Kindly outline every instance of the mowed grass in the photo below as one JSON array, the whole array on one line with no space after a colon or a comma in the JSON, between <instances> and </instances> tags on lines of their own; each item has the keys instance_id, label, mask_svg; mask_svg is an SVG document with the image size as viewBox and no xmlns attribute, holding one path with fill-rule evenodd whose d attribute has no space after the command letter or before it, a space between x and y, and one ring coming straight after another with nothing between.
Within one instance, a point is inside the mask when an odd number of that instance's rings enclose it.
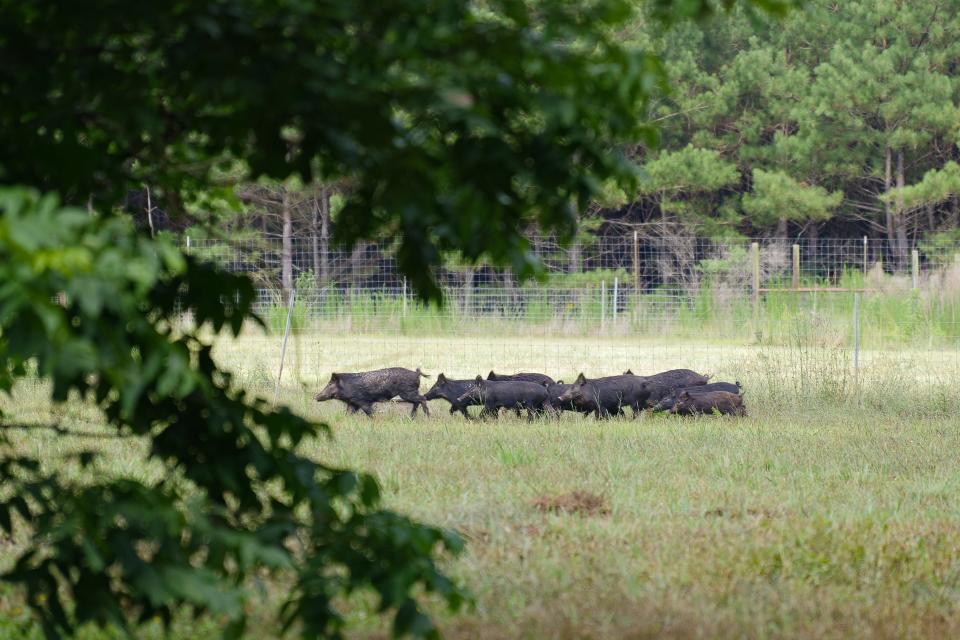
<instances>
[{"instance_id":1,"label":"mowed grass","mask_svg":"<svg viewBox=\"0 0 960 640\"><path fill-rule=\"evenodd\" d=\"M767 349L728 344L566 339L555 353L552 344L506 337L481 340L311 337L290 343L281 399L297 411L332 424L332 438L305 443L305 452L329 463L361 469L379 477L388 507L461 532L467 542L465 553L444 566L473 592L476 606L454 617L433 606L447 638L483 638L960 637L960 468L955 353L902 352L862 354L860 375L854 379L848 352L823 348ZM409 419L407 405L382 404L373 419L345 416L341 403L314 404L310 396L331 372L397 364L464 376L499 369L540 369L557 376L617 373L628 367L640 373L684 365L745 383L749 418L647 416L601 422L575 416L529 422L506 416L497 421L476 422L448 416L444 401L431 403L432 417ZM259 337L218 344L218 358L237 373L237 382L263 395L272 395L280 342L275 338ZM80 405L54 409L46 403L43 383L20 390L4 409L23 419L67 421L71 427L98 429L96 412ZM102 441L109 458L97 472L151 479L163 471L137 462L143 448ZM5 588L0 598L0 637L39 637L17 594ZM541 511L536 501L581 490L601 497L607 508L591 514ZM16 445L51 460L88 443L38 433L16 436ZM387 629L364 598L346 603L356 637L384 636ZM266 638L277 631L265 605L254 611L256 633ZM216 629L181 622L173 637L199 637ZM18 539L0 547L0 561L5 568L22 547ZM284 584L276 582L268 600L282 599ZM160 637L158 628L142 635Z\"/></svg>"}]
</instances>

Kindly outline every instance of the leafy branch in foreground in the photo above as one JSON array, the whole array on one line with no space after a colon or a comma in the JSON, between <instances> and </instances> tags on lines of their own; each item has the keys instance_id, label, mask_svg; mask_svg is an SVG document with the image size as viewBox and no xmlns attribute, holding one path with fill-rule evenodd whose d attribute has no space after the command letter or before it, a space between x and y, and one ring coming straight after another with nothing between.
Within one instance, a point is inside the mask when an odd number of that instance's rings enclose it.
<instances>
[{"instance_id":1,"label":"leafy branch in foreground","mask_svg":"<svg viewBox=\"0 0 960 640\"><path fill-rule=\"evenodd\" d=\"M253 288L245 278L223 273L180 254L174 246L136 234L127 221L60 206L55 198L24 189L1 189L0 194L0 353L8 365L0 373L0 385L6 393L34 360L40 375L51 379L53 401L64 402L75 392L97 403L118 435L149 440L148 458L163 462L168 472L155 484L97 473L88 483L52 470L51 461L7 452L0 464L0 478L7 498L0 506L0 525L9 535L20 521L30 542L3 579L22 585L49 638L61 636L88 622L125 628L158 616L168 624L181 608L228 619L225 635L235 637L244 631L250 578L258 572L286 572L294 585L280 612L284 625L307 637L338 636L344 622L332 599L363 589L375 590L382 611L394 610L394 631L422 636L435 635L435 628L413 597L415 588L437 593L454 610L464 602L464 592L437 569L436 551L459 552L463 543L453 532L422 525L378 507L379 489L373 477L322 465L295 452L302 439L323 435L325 428L280 408L275 410L231 384L230 374L217 367L200 333L228 329L236 335L252 316ZM181 311L193 315L193 329L173 329ZM98 452L79 454L82 465L97 465Z\"/></svg>"}]
</instances>

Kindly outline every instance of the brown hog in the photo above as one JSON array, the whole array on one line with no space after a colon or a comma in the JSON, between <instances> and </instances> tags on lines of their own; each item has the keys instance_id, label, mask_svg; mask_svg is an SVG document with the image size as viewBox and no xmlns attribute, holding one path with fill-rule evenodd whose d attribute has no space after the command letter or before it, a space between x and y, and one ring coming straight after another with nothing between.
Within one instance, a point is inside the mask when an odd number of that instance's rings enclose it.
<instances>
[{"instance_id":1,"label":"brown hog","mask_svg":"<svg viewBox=\"0 0 960 640\"><path fill-rule=\"evenodd\" d=\"M715 411L725 415L746 416L747 412L741 395L724 391L715 391L693 394L683 390L669 412L674 414L683 415L710 414Z\"/></svg>"}]
</instances>

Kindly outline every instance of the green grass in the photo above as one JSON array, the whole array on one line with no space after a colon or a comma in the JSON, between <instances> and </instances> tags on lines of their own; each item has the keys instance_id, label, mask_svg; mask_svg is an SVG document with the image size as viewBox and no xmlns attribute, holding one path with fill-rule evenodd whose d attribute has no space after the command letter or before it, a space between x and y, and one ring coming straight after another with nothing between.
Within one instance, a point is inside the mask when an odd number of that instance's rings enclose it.
<instances>
[{"instance_id":1,"label":"green grass","mask_svg":"<svg viewBox=\"0 0 960 640\"><path fill-rule=\"evenodd\" d=\"M476 607L454 618L437 611L444 632L449 638L668 637L945 638L960 635L960 465L956 352L916 350L864 352L859 378L854 379L847 350L822 346L799 333L784 347L623 339L527 339L503 337L301 336L291 343L281 397L297 411L333 424L334 439L306 443L306 450L319 459L372 472L381 480L387 505L421 519L459 530L468 541L466 553L446 566L475 593ZM629 366L639 373L685 365L744 382L751 416L745 419L648 417L603 422L567 415L560 420L471 422L447 415L445 402L432 402L433 416L409 420L407 406L382 405L373 419L346 416L340 403L315 404L309 396L332 370L373 367L389 363L463 375L497 369L539 369L558 375L616 373ZM246 387L270 395L280 343L275 336L248 336L239 343L221 342L216 353ZM61 419L78 428L98 429L96 410L84 406L50 407L42 381L22 386L3 410L39 422ZM591 516L539 512L533 500L578 489L604 497L610 513ZM0 592L0 638L40 637L16 593L5 587ZM161 470L138 463L142 448L101 441L111 460L96 472L149 478ZM28 447L58 465L61 454L87 443L33 433L14 436L16 447ZM366 599L348 602L354 635L379 637L387 632ZM251 637L269 637L276 631L265 607L257 605ZM216 628L180 620L173 638L199 637ZM22 541L16 539L0 548L0 565L7 567ZM282 596L283 584L275 583L267 596L273 602ZM152 627L142 637L160 637ZM86 638L115 637L91 632Z\"/></svg>"}]
</instances>

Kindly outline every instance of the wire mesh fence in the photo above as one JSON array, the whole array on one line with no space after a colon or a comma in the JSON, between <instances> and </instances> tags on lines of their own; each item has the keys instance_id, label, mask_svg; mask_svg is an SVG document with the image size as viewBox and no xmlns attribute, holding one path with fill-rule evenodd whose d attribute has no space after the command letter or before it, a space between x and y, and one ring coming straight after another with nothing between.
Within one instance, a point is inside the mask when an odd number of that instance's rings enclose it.
<instances>
[{"instance_id":1,"label":"wire mesh fence","mask_svg":"<svg viewBox=\"0 0 960 640\"><path fill-rule=\"evenodd\" d=\"M509 270L483 265L469 267L453 260L435 273L446 298L443 306L421 304L396 269L391 243L363 244L348 252L330 249L312 239L294 238L286 244L273 239L234 243L192 240L188 252L251 276L258 290L258 309L268 329L216 344L217 358L251 382L272 390L279 366L283 329L290 311L294 332L287 358L287 383L299 389L315 388L333 372L403 365L465 378L496 371L534 370L569 379L581 371L606 376L630 369L640 374L684 366L713 374L718 379L745 380L756 397L852 397L871 387L879 404L909 388L925 403L932 393L945 407L960 372L960 246L918 246L903 253L888 241L821 239L817 241L754 240L724 242L682 237L644 238L632 234L564 247L547 237L529 239L547 274L545 280L519 283ZM297 292L292 310L285 303L289 290Z\"/></svg>"},{"instance_id":2,"label":"wire mesh fence","mask_svg":"<svg viewBox=\"0 0 960 640\"><path fill-rule=\"evenodd\" d=\"M444 294L445 305L427 305L418 300L396 268L391 243L365 243L349 251L334 250L312 238L270 239L243 242L191 241L187 251L231 270L249 274L257 286L257 309L275 330L283 326L289 292L295 289L294 326L365 333L378 332L483 333L492 331L525 334L616 335L711 335L724 338L782 340L791 318L806 317L815 324L849 326L853 291L863 292L878 321L865 335L890 341L955 342L960 286L960 246L920 246L902 257L896 246L885 240L719 241L688 237L643 238L635 233L563 247L550 237L531 237L531 247L546 268L543 281L518 282L509 270L485 265L465 265L452 261L435 272Z\"/></svg>"}]
</instances>

